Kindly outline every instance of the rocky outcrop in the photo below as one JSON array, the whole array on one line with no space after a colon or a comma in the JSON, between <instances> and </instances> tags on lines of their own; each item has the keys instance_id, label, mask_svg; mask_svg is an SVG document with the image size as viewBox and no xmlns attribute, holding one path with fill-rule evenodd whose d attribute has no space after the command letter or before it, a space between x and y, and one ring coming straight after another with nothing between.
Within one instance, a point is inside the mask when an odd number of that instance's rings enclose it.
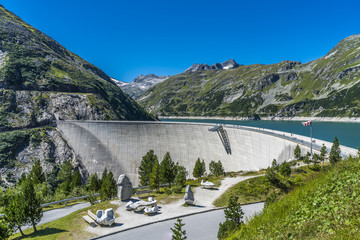
<instances>
[{"instance_id":1,"label":"rocky outcrop","mask_svg":"<svg viewBox=\"0 0 360 240\"><path fill-rule=\"evenodd\" d=\"M222 63L216 63L212 65L202 64L196 64L198 63L193 64L190 68L186 69L185 72L192 72L204 70L211 70L228 69L232 69L241 66L232 59L230 59Z\"/></svg>"},{"instance_id":2,"label":"rocky outcrop","mask_svg":"<svg viewBox=\"0 0 360 240\"><path fill-rule=\"evenodd\" d=\"M25 127L34 127L47 125L51 124L53 120L93 120L116 119L117 117L115 112L111 110L107 103L101 99L101 97L95 94L67 93L50 92L28 91L18 91L14 90L0 89L0 111L4 117L4 122L0 123L0 131L2 130L17 129Z\"/></svg>"},{"instance_id":3,"label":"rocky outcrop","mask_svg":"<svg viewBox=\"0 0 360 240\"><path fill-rule=\"evenodd\" d=\"M71 147L56 128L48 127L44 128L40 128L29 130L16 131L12 132L15 135L22 135L23 139L19 145L18 151L12 156L9 155L9 159L13 157L16 164L7 163L3 163L0 169L1 178L6 185L13 185L22 174L22 173L29 174L33 164L35 161L39 160L45 174L50 175L56 172L65 161L69 161L74 169L78 169L83 181L85 182L89 174L85 167L82 163L80 158ZM10 142L5 140L6 144L10 145L17 143ZM11 181L8 179L8 175L12 176ZM0 133L0 137L3 135L9 133Z\"/></svg>"}]
</instances>

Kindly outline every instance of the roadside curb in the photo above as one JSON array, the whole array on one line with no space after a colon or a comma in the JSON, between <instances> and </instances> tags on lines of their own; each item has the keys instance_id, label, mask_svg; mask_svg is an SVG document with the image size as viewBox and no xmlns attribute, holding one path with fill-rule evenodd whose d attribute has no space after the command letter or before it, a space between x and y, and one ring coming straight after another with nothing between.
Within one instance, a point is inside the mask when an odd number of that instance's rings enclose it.
<instances>
[{"instance_id":1,"label":"roadside curb","mask_svg":"<svg viewBox=\"0 0 360 240\"><path fill-rule=\"evenodd\" d=\"M120 230L110 233L98 236L91 238L89 238L89 240L93 240L100 239L104 237L110 236L116 234L130 230L154 224L167 221L185 217L200 214L224 209L227 207L216 207L218 208L214 208L198 212L190 213L169 218L163 219L156 221L148 223L146 223L136 226L125 229ZM258 201L260 202L254 202L240 205L243 206L250 205L254 204L263 203L263 201Z\"/></svg>"}]
</instances>

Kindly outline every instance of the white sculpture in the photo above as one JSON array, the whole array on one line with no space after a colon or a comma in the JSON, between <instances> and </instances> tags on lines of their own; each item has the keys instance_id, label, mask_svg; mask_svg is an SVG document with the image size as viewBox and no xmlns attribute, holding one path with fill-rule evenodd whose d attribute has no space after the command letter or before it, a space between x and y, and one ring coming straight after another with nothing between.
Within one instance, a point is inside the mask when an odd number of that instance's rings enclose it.
<instances>
[{"instance_id":1,"label":"white sculpture","mask_svg":"<svg viewBox=\"0 0 360 240\"><path fill-rule=\"evenodd\" d=\"M215 186L215 184L211 182L207 181L206 182L203 180L202 179L201 184L204 188L214 188Z\"/></svg>"},{"instance_id":2,"label":"white sculpture","mask_svg":"<svg viewBox=\"0 0 360 240\"><path fill-rule=\"evenodd\" d=\"M138 211L142 210L147 207L151 207L156 206L157 202L153 197L149 197L148 200L148 202L142 200L135 202L130 201L125 205L126 210L131 211L133 210Z\"/></svg>"},{"instance_id":3,"label":"white sculpture","mask_svg":"<svg viewBox=\"0 0 360 240\"><path fill-rule=\"evenodd\" d=\"M158 212L159 210L157 205L153 206L155 207L145 207L144 212L147 214L154 214Z\"/></svg>"},{"instance_id":4,"label":"white sculpture","mask_svg":"<svg viewBox=\"0 0 360 240\"><path fill-rule=\"evenodd\" d=\"M106 211L100 210L98 210L96 214L97 220L96 218L96 222L100 224L101 225L105 225L110 226L114 223L115 219L114 213L112 208L108 209L104 210Z\"/></svg>"}]
</instances>

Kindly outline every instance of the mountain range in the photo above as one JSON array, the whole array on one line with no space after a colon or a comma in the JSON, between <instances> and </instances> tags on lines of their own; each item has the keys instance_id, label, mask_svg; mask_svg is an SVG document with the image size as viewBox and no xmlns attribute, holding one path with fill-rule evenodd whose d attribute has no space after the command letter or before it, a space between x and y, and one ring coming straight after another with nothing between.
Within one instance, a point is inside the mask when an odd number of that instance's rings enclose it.
<instances>
[{"instance_id":1,"label":"mountain range","mask_svg":"<svg viewBox=\"0 0 360 240\"><path fill-rule=\"evenodd\" d=\"M149 89L136 99L147 111L160 116L182 116L243 117L248 118L275 117L313 116L322 117L360 117L360 34L347 37L340 42L324 56L320 58L305 64L297 61L287 61L266 65L262 64L240 65L234 68L219 67L215 69L215 65L195 64L184 72L173 76Z\"/></svg>"},{"instance_id":2,"label":"mountain range","mask_svg":"<svg viewBox=\"0 0 360 240\"><path fill-rule=\"evenodd\" d=\"M131 97L135 99L151 87L157 84L162 82L170 77L171 76L158 76L154 74L150 74L146 75L140 75L137 77L131 82L124 82L117 80L113 78L112 79L116 84L118 86L126 93Z\"/></svg>"}]
</instances>

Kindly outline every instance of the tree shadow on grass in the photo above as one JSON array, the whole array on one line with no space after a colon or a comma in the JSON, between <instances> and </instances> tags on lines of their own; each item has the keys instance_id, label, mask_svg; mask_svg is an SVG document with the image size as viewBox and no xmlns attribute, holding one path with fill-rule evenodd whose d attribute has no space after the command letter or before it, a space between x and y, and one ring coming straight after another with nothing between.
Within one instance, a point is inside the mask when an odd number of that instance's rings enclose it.
<instances>
[{"instance_id":1,"label":"tree shadow on grass","mask_svg":"<svg viewBox=\"0 0 360 240\"><path fill-rule=\"evenodd\" d=\"M60 229L56 228L46 228L42 229L38 229L38 231L37 232L33 232L29 234L26 234L24 237L20 236L13 239L13 240L17 240L25 238L43 237L46 236L63 232L67 232L67 230Z\"/></svg>"}]
</instances>

